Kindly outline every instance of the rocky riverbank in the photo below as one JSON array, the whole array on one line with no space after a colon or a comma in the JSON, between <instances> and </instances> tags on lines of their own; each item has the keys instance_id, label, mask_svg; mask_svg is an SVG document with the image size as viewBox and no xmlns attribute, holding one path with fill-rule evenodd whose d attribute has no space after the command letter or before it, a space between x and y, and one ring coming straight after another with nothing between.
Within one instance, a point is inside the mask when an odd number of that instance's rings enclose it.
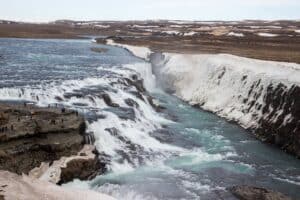
<instances>
[{"instance_id":1,"label":"rocky riverbank","mask_svg":"<svg viewBox=\"0 0 300 200\"><path fill-rule=\"evenodd\" d=\"M84 140L83 139L83 135L85 131L85 123L83 118L73 111L66 111L62 112L62 110L53 108L49 109L42 108L38 108L28 104L20 105L0 104L0 148L1 152L0 161L0 170L8 170L18 174L27 173L32 169L39 166L43 162L51 162L59 159L63 156L70 156L76 154L82 149Z\"/></svg>"},{"instance_id":2,"label":"rocky riverbank","mask_svg":"<svg viewBox=\"0 0 300 200\"><path fill-rule=\"evenodd\" d=\"M49 195L49 199L55 199L53 195L42 190L34 185L40 181L49 183L60 184L65 183L77 179L86 180L91 179L105 171L105 164L99 160L96 148L91 144L90 135L86 134L86 127L84 118L78 112L56 107L40 108L28 103L20 104L16 104L0 103L0 168L1 178L0 183L3 187L0 191L0 195L5 196L5 199L14 199L13 195L10 193L10 189L16 187L32 187L31 189L38 192L29 198L31 192L26 190L24 194L20 194L17 198L26 199L40 199L38 193L44 192ZM48 187L53 187L53 191L58 191L63 190L50 185ZM23 178L13 174L23 174ZM9 179L3 179L5 175ZM11 182L10 179L16 179Z\"/></svg>"}]
</instances>

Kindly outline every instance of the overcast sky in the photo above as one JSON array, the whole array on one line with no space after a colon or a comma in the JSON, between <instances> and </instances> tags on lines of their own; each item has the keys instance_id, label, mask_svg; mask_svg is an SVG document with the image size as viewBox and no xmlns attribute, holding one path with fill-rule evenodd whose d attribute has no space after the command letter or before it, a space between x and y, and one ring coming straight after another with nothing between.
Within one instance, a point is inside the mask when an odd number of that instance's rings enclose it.
<instances>
[{"instance_id":1,"label":"overcast sky","mask_svg":"<svg viewBox=\"0 0 300 200\"><path fill-rule=\"evenodd\" d=\"M169 19L192 20L231 20L254 19L265 19L269 20L278 19L300 19L300 0L105 0L17 0L0 0L0 19L41 22L52 21L58 19L91 20L133 20L156 19Z\"/></svg>"}]
</instances>

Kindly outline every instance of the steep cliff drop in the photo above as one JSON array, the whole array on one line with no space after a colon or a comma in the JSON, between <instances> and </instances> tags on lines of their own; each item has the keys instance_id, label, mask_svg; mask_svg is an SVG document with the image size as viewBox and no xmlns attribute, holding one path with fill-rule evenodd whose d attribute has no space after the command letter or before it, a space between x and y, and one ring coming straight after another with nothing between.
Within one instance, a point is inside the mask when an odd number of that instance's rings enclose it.
<instances>
[{"instance_id":1,"label":"steep cliff drop","mask_svg":"<svg viewBox=\"0 0 300 200\"><path fill-rule=\"evenodd\" d=\"M300 64L267 61L263 61L224 54L212 55L164 54L155 53L150 58L154 71L163 87L177 96L195 106L198 106L205 110L213 112L222 117L238 123L243 127L250 130L261 140L268 143L275 144L285 151L294 155L300 157Z\"/></svg>"}]
</instances>

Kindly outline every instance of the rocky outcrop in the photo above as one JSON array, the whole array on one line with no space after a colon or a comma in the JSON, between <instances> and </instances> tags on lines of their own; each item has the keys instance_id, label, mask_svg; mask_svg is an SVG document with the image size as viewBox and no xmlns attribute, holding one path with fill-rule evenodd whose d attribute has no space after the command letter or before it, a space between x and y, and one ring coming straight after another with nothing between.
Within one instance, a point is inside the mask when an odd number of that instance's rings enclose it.
<instances>
[{"instance_id":1,"label":"rocky outcrop","mask_svg":"<svg viewBox=\"0 0 300 200\"><path fill-rule=\"evenodd\" d=\"M81 151L76 155L68 157L63 157L58 160L54 161L51 165L43 162L40 167L35 168L29 172L29 177L35 178L46 181L56 184L61 184L66 183L75 179L85 180L89 180L93 178L97 175L102 174L105 170L105 164L101 162L98 158L98 154L96 148L92 145L85 145Z\"/></svg>"},{"instance_id":2,"label":"rocky outcrop","mask_svg":"<svg viewBox=\"0 0 300 200\"><path fill-rule=\"evenodd\" d=\"M97 158L98 154L94 152L97 150L95 149L89 153L93 156L85 155L85 153L81 153L79 154L79 158L77 157L73 158L68 162L67 162L65 166L61 168L61 173L60 180L57 184L61 184L69 182L75 179L86 180L90 180L94 178L98 175L102 174L106 171L105 164L106 163L103 163Z\"/></svg>"},{"instance_id":3,"label":"rocky outcrop","mask_svg":"<svg viewBox=\"0 0 300 200\"><path fill-rule=\"evenodd\" d=\"M281 83L277 84L271 84L267 86L266 92L264 95L264 104L259 103L245 99L245 103L249 105L249 110L252 107L257 107L257 109L261 109L264 115L264 117L258 119L258 127L254 131L255 135L263 141L273 144L278 146L289 153L293 154L300 158L300 86L296 85L289 87ZM256 95L261 95L257 93Z\"/></svg>"},{"instance_id":4,"label":"rocky outcrop","mask_svg":"<svg viewBox=\"0 0 300 200\"><path fill-rule=\"evenodd\" d=\"M27 173L34 168L40 166L42 162L50 163L61 158L76 155L83 148L85 137L85 121L77 112L64 109L65 108L38 108L34 106L25 104L20 105L0 104L0 170L7 170L18 174Z\"/></svg>"},{"instance_id":5,"label":"rocky outcrop","mask_svg":"<svg viewBox=\"0 0 300 200\"><path fill-rule=\"evenodd\" d=\"M236 197L241 200L290 200L292 199L278 192L273 191L262 188L247 186L234 186L236 187L229 188L229 191Z\"/></svg>"}]
</instances>

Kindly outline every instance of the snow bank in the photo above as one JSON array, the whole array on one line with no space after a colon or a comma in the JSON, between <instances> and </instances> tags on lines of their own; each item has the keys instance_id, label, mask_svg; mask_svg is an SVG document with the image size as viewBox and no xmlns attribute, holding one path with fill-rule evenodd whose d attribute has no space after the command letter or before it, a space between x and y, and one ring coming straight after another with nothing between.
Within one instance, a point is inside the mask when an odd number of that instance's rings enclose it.
<instances>
[{"instance_id":1,"label":"snow bank","mask_svg":"<svg viewBox=\"0 0 300 200\"><path fill-rule=\"evenodd\" d=\"M197 34L197 32L191 31L192 32L188 32L184 33L184 36L192 36L196 34Z\"/></svg>"},{"instance_id":2,"label":"snow bank","mask_svg":"<svg viewBox=\"0 0 300 200\"><path fill-rule=\"evenodd\" d=\"M40 199L55 200L59 199L68 200L83 200L81 199L88 200L116 200L108 195L106 195L96 192L89 190L84 190L64 188L58 186L49 182L31 178L25 175L19 176L10 172L4 171L0 171L0 184L5 185L0 191L0 195L3 195L6 200L14 200L18 199L27 200L42 200Z\"/></svg>"},{"instance_id":3,"label":"snow bank","mask_svg":"<svg viewBox=\"0 0 300 200\"><path fill-rule=\"evenodd\" d=\"M129 25L129 28L131 26L133 28L159 28L159 26L155 25L131 25L133 26Z\"/></svg>"},{"instance_id":4,"label":"snow bank","mask_svg":"<svg viewBox=\"0 0 300 200\"><path fill-rule=\"evenodd\" d=\"M132 46L133 45L120 44L116 43L112 40L108 39L110 40L107 40L107 44L110 45L114 46L118 46L126 49L133 53L135 56L143 59L148 60L150 55L152 54L150 53L152 53L150 49L146 47Z\"/></svg>"},{"instance_id":5,"label":"snow bank","mask_svg":"<svg viewBox=\"0 0 300 200\"><path fill-rule=\"evenodd\" d=\"M94 27L101 28L110 28L110 25L94 25Z\"/></svg>"},{"instance_id":6,"label":"snow bank","mask_svg":"<svg viewBox=\"0 0 300 200\"><path fill-rule=\"evenodd\" d=\"M177 35L181 34L179 31L171 30L167 31L163 31L160 33L163 33L171 35Z\"/></svg>"},{"instance_id":7,"label":"snow bank","mask_svg":"<svg viewBox=\"0 0 300 200\"><path fill-rule=\"evenodd\" d=\"M265 33L259 33L256 35L263 37L277 37L278 35L279 34Z\"/></svg>"},{"instance_id":8,"label":"snow bank","mask_svg":"<svg viewBox=\"0 0 300 200\"><path fill-rule=\"evenodd\" d=\"M232 32L228 33L228 36L243 37L244 37L244 34L243 33L239 33Z\"/></svg>"}]
</instances>

